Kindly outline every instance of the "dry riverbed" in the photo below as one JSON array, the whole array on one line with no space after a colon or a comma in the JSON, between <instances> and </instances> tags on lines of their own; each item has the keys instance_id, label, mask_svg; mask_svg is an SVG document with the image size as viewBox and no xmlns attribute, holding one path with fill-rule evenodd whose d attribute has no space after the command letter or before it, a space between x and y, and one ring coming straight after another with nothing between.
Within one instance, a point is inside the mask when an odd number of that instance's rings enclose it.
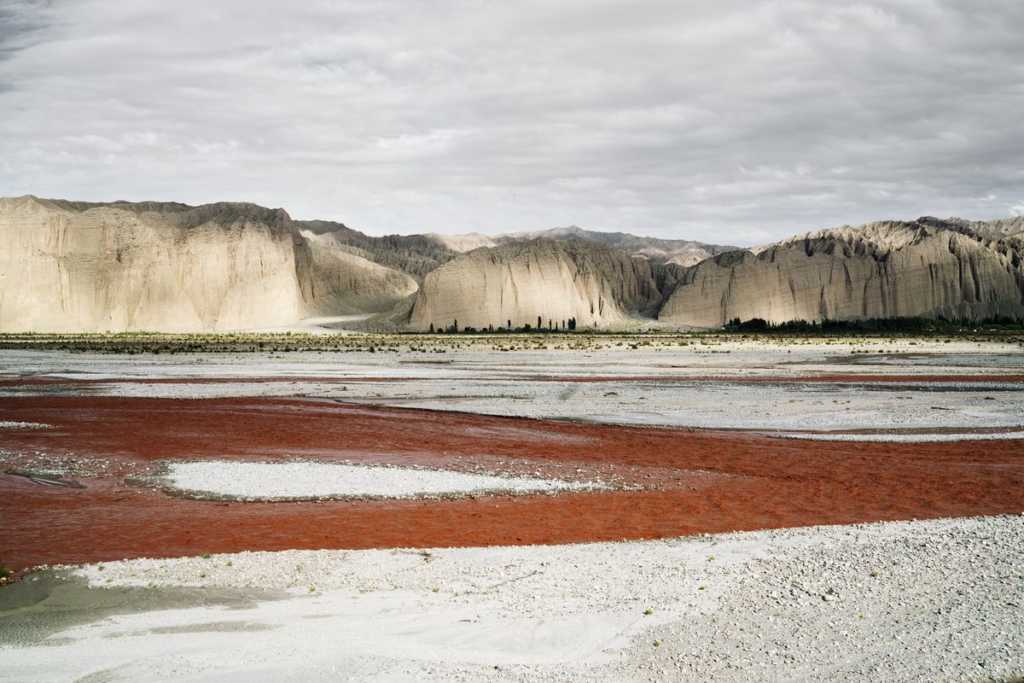
<instances>
[{"instance_id":1,"label":"dry riverbed","mask_svg":"<svg viewBox=\"0 0 1024 683\"><path fill-rule=\"evenodd\" d=\"M1024 677L1024 554L1024 357L1017 337L790 339L703 335L453 337L283 336L172 340L181 354L156 353L167 338L120 337L67 340L1 340L0 379L0 563L20 573L18 582L0 589L0 680L413 680L430 677L460 680L1014 680ZM271 343L312 351L282 354Z\"/></svg>"},{"instance_id":2,"label":"dry riverbed","mask_svg":"<svg viewBox=\"0 0 1024 683\"><path fill-rule=\"evenodd\" d=\"M30 578L21 589L29 594L33 582L46 583L17 610L0 615L0 680L62 681L95 676L96 680L326 680L340 677L360 679L543 680L1009 680L1024 674L1024 623L1019 619L1024 597L1024 515L709 535L658 541L550 546L415 550L297 551L219 555L172 560L136 560L85 566ZM107 609L91 615L68 613L85 593Z\"/></svg>"}]
</instances>

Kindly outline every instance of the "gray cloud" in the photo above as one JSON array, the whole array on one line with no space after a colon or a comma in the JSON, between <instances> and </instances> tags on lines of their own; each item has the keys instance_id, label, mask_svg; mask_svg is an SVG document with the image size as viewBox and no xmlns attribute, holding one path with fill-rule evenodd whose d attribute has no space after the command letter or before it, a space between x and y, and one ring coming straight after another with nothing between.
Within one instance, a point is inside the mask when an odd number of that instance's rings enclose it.
<instances>
[{"instance_id":1,"label":"gray cloud","mask_svg":"<svg viewBox=\"0 0 1024 683\"><path fill-rule=\"evenodd\" d=\"M594 228L752 244L812 228L929 213L980 218L1008 215L1024 206L1024 140L1018 118L1024 109L1024 4L1014 0L964 4L951 0L827 3L799 0L768 2L585 1L547 2L311 2L286 10L280 3L230 0L215 3L73 0L53 5L22 1L0 5L0 192L96 199L248 200L289 209L297 217L335 218L372 232L534 229L572 223Z\"/></svg>"}]
</instances>

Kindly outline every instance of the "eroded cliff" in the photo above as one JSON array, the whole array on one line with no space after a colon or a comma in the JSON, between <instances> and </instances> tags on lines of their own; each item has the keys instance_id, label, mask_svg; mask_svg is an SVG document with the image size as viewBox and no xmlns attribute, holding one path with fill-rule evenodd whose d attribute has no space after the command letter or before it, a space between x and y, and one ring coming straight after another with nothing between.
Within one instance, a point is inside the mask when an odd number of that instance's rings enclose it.
<instances>
[{"instance_id":1,"label":"eroded cliff","mask_svg":"<svg viewBox=\"0 0 1024 683\"><path fill-rule=\"evenodd\" d=\"M661 302L661 295L650 263L621 252L578 241L559 242L543 239L474 250L451 261L427 275L418 294L410 323L416 329L445 328L457 321L460 327L504 327L511 321L512 327L535 326L540 317L543 326L574 318L580 327L613 325L636 313L652 313Z\"/></svg>"},{"instance_id":2,"label":"eroded cliff","mask_svg":"<svg viewBox=\"0 0 1024 683\"><path fill-rule=\"evenodd\" d=\"M937 317L979 319L997 316L1024 317L1024 277L1021 242L1015 238L991 239L992 235L1013 234L1015 225L1003 222L987 231L966 222L924 218L910 222L887 222L815 232L775 244L757 253L739 251L723 254L687 269L659 314L660 319L677 324L710 327L722 325L730 320L760 318L773 323L795 320L813 321L905 317Z\"/></svg>"},{"instance_id":3,"label":"eroded cliff","mask_svg":"<svg viewBox=\"0 0 1024 683\"><path fill-rule=\"evenodd\" d=\"M197 207L167 203L137 203L90 204L21 197L0 201L0 331L217 331L285 326L312 315L340 315L364 310L378 311L388 299L396 301L415 291L415 284L409 277L350 254L337 253L300 235L285 212L246 204L219 203Z\"/></svg>"}]
</instances>

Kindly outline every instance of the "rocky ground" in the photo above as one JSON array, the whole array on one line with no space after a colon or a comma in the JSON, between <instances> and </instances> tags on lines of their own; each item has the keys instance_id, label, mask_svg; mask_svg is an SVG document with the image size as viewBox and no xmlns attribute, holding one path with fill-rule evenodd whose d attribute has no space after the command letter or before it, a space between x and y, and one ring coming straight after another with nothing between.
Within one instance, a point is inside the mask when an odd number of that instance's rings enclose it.
<instances>
[{"instance_id":1,"label":"rocky ground","mask_svg":"<svg viewBox=\"0 0 1024 683\"><path fill-rule=\"evenodd\" d=\"M93 353L7 351L0 360L0 397L77 394L135 397L201 398L236 396L303 396L367 404L535 418L559 418L623 424L790 431L957 429L962 432L990 428L1024 428L1024 354L1019 342L916 338L755 339L674 336L658 337L466 338L437 336L407 339L387 353L355 349L339 353L203 354L116 356ZM520 349L519 342L540 346Z\"/></svg>"},{"instance_id":2,"label":"rocky ground","mask_svg":"<svg viewBox=\"0 0 1024 683\"><path fill-rule=\"evenodd\" d=\"M181 680L324 680L345 677L360 680L411 680L429 676L454 680L939 680L958 681L1013 680L1024 675L1024 627L1019 617L1024 601L1024 515L709 535L660 541L506 548L248 553L169 560L136 560L75 568L40 601L0 618L0 680L132 680L171 677ZM192 597L170 608L136 611L127 604L52 632L40 626L48 617L57 620L72 591L174 591ZM252 595L249 603L217 606L216 595ZM209 593L211 605L195 602L196 588Z\"/></svg>"}]
</instances>

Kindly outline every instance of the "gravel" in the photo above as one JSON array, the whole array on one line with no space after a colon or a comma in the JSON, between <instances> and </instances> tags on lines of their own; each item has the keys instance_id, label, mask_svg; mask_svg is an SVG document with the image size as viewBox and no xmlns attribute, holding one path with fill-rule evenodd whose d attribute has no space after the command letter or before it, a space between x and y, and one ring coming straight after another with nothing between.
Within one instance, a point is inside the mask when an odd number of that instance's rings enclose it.
<instances>
[{"instance_id":1,"label":"gravel","mask_svg":"<svg viewBox=\"0 0 1024 683\"><path fill-rule=\"evenodd\" d=\"M901 339L850 340L840 343L728 342L659 347L619 348L611 336L598 348L571 351L550 349L503 352L481 347L441 349L445 353L374 353L257 355L253 354L194 354L126 357L58 352L12 351L0 358L0 374L32 374L105 381L84 386L40 384L0 388L0 396L48 393L91 393L132 397L208 398L227 396L299 396L368 404L539 418L562 418L626 424L781 431L804 430L973 430L992 427L1018 431L1024 428L1024 383L995 381L999 375L1024 373L1024 361L1018 345ZM858 375L944 375L944 382L800 383L745 383L726 381L730 378L808 377L848 373ZM567 376L622 377L619 381L568 384L555 380ZM966 375L991 375L992 382L974 382L957 379ZM152 384L128 381L160 378L182 383ZM205 384L189 380L208 378L232 381ZM677 381L647 381L629 378L652 377ZM716 381L683 381L712 376ZM288 381L260 382L270 377Z\"/></svg>"},{"instance_id":2,"label":"gravel","mask_svg":"<svg viewBox=\"0 0 1024 683\"><path fill-rule=\"evenodd\" d=\"M597 481L579 482L551 479L499 476L432 469L389 466L367 466L305 462L268 463L224 461L170 462L161 481L167 488L197 497L229 498L247 500L301 500L331 498L401 498L451 496L488 493L524 494L601 489L606 487Z\"/></svg>"},{"instance_id":3,"label":"gravel","mask_svg":"<svg viewBox=\"0 0 1024 683\"><path fill-rule=\"evenodd\" d=\"M48 642L0 651L0 680L63 680L103 672L105 680L149 679L188 672L191 680L337 679L570 680L889 680L954 681L1011 680L1024 674L1024 516L838 526L701 536L659 541L500 548L249 553L168 560L134 560L82 567L73 572L95 587L194 587L180 590L284 589L289 597L242 609L202 608L121 615L55 634Z\"/></svg>"},{"instance_id":4,"label":"gravel","mask_svg":"<svg viewBox=\"0 0 1024 683\"><path fill-rule=\"evenodd\" d=\"M19 421L6 421L0 420L0 430L37 430L50 429L51 425L42 423Z\"/></svg>"}]
</instances>

